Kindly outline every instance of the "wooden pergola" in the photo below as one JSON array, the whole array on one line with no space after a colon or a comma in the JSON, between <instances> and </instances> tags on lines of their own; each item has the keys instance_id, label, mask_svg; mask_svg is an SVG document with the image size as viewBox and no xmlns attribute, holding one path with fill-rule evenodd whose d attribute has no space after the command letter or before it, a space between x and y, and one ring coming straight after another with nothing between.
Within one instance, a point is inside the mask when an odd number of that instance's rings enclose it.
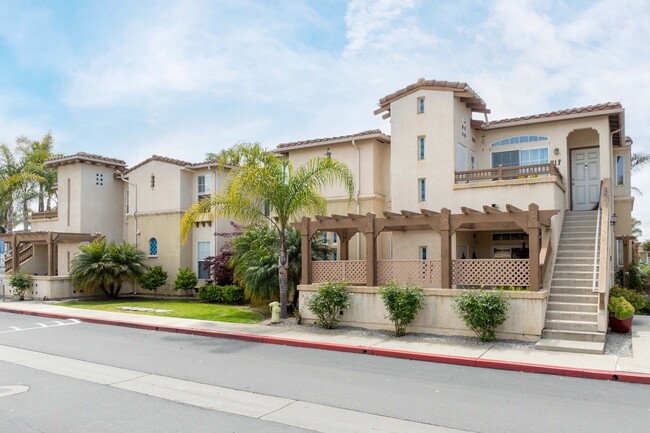
<instances>
[{"instance_id":1,"label":"wooden pergola","mask_svg":"<svg viewBox=\"0 0 650 433\"><path fill-rule=\"evenodd\" d=\"M529 235L530 265L530 290L540 290L542 274L540 264L540 229L551 226L551 217L559 213L559 210L540 210L537 204L531 203L526 211L508 204L505 212L489 206L483 206L483 212L462 206L460 214L452 214L450 209L443 208L440 212L424 209L419 212L402 210L401 213L384 212L384 218L378 218L372 212L365 215L354 214L323 216L316 216L315 220L305 216L301 221L292 225L301 232L302 242L302 284L311 284L311 265L310 240L313 235L320 231L336 232L340 239L341 245L340 260L348 260L348 241L357 233L363 233L366 240L366 286L375 286L377 281L377 237L384 231L400 232L430 230L439 232L441 240L441 286L447 288L452 288L452 266L451 243L452 236L459 230L490 231L520 229Z\"/></svg>"},{"instance_id":2,"label":"wooden pergola","mask_svg":"<svg viewBox=\"0 0 650 433\"><path fill-rule=\"evenodd\" d=\"M30 232L27 231L23 232L13 232L0 234L0 238L11 244L11 256L6 270L14 270L19 269L20 263L25 260L21 260L21 246L26 244L37 245L47 245L47 275L52 276L57 273L57 265L56 261L58 250L58 245L62 243L70 243L91 242L103 235L99 234L74 233L62 232L44 231ZM22 259L26 259L24 253Z\"/></svg>"}]
</instances>

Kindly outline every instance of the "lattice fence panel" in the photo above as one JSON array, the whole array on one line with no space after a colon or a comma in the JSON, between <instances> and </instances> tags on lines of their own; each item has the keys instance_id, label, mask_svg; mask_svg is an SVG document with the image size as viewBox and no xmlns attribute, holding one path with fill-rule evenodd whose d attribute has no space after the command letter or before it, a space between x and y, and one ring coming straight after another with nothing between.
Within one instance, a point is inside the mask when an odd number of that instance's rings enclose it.
<instances>
[{"instance_id":1,"label":"lattice fence panel","mask_svg":"<svg viewBox=\"0 0 650 433\"><path fill-rule=\"evenodd\" d=\"M452 267L453 283L463 285L497 285L530 286L530 267L528 259L479 259L477 260L453 260Z\"/></svg>"},{"instance_id":2,"label":"lattice fence panel","mask_svg":"<svg viewBox=\"0 0 650 433\"><path fill-rule=\"evenodd\" d=\"M329 281L346 281L353 284L364 284L366 281L366 261L312 261L312 283L321 283Z\"/></svg>"},{"instance_id":3,"label":"lattice fence panel","mask_svg":"<svg viewBox=\"0 0 650 433\"><path fill-rule=\"evenodd\" d=\"M433 261L430 261L430 270L431 278L430 282L432 287L437 287L437 288L441 287L441 261L437 260Z\"/></svg>"},{"instance_id":4,"label":"lattice fence panel","mask_svg":"<svg viewBox=\"0 0 650 433\"><path fill-rule=\"evenodd\" d=\"M436 283L440 285L440 266L439 262L432 261L412 260L383 260L377 262L377 284L383 284L394 281L400 284L409 283L419 285L426 287L433 287ZM434 273L435 269L437 263L437 274Z\"/></svg>"},{"instance_id":5,"label":"lattice fence panel","mask_svg":"<svg viewBox=\"0 0 650 433\"><path fill-rule=\"evenodd\" d=\"M365 284L366 282L367 264L365 260L351 260L342 262L345 263L345 272L344 276L346 281L350 283L357 284Z\"/></svg>"}]
</instances>

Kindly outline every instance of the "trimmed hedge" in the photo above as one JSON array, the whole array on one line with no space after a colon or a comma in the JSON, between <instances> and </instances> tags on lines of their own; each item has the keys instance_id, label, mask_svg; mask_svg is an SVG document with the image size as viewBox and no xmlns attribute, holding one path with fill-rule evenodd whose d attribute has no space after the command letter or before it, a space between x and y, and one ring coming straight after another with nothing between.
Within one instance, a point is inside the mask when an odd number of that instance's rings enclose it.
<instances>
[{"instance_id":1,"label":"trimmed hedge","mask_svg":"<svg viewBox=\"0 0 650 433\"><path fill-rule=\"evenodd\" d=\"M200 287L198 293L199 298L205 301L213 303L232 304L239 304L244 303L245 300L244 289L240 287L233 285L220 286L214 285Z\"/></svg>"}]
</instances>

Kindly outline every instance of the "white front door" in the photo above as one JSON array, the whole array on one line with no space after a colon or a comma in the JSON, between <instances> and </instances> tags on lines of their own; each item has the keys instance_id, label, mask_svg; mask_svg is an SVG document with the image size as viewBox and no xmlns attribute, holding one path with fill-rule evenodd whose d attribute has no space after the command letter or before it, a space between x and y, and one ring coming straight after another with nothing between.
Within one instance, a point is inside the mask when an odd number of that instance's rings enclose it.
<instances>
[{"instance_id":1,"label":"white front door","mask_svg":"<svg viewBox=\"0 0 650 433\"><path fill-rule=\"evenodd\" d=\"M591 148L589 149L576 149L571 151L572 170L571 174L572 178L572 188L571 192L572 198L572 207L573 211L588 210L596 209L599 199L600 185L599 162L599 148Z\"/></svg>"}]
</instances>

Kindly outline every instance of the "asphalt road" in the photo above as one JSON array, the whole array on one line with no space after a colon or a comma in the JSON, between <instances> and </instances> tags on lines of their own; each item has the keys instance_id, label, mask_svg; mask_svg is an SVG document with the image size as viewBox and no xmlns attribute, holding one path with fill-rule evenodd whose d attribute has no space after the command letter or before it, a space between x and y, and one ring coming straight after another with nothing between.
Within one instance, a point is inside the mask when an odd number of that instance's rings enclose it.
<instances>
[{"instance_id":1,"label":"asphalt road","mask_svg":"<svg viewBox=\"0 0 650 433\"><path fill-rule=\"evenodd\" d=\"M208 338L0 313L0 432L220 432L364 431L359 426L376 424L387 431L474 432L554 432L637 431L650 419L650 386L485 369ZM29 391L3 396L11 385L28 385Z\"/></svg>"}]
</instances>

